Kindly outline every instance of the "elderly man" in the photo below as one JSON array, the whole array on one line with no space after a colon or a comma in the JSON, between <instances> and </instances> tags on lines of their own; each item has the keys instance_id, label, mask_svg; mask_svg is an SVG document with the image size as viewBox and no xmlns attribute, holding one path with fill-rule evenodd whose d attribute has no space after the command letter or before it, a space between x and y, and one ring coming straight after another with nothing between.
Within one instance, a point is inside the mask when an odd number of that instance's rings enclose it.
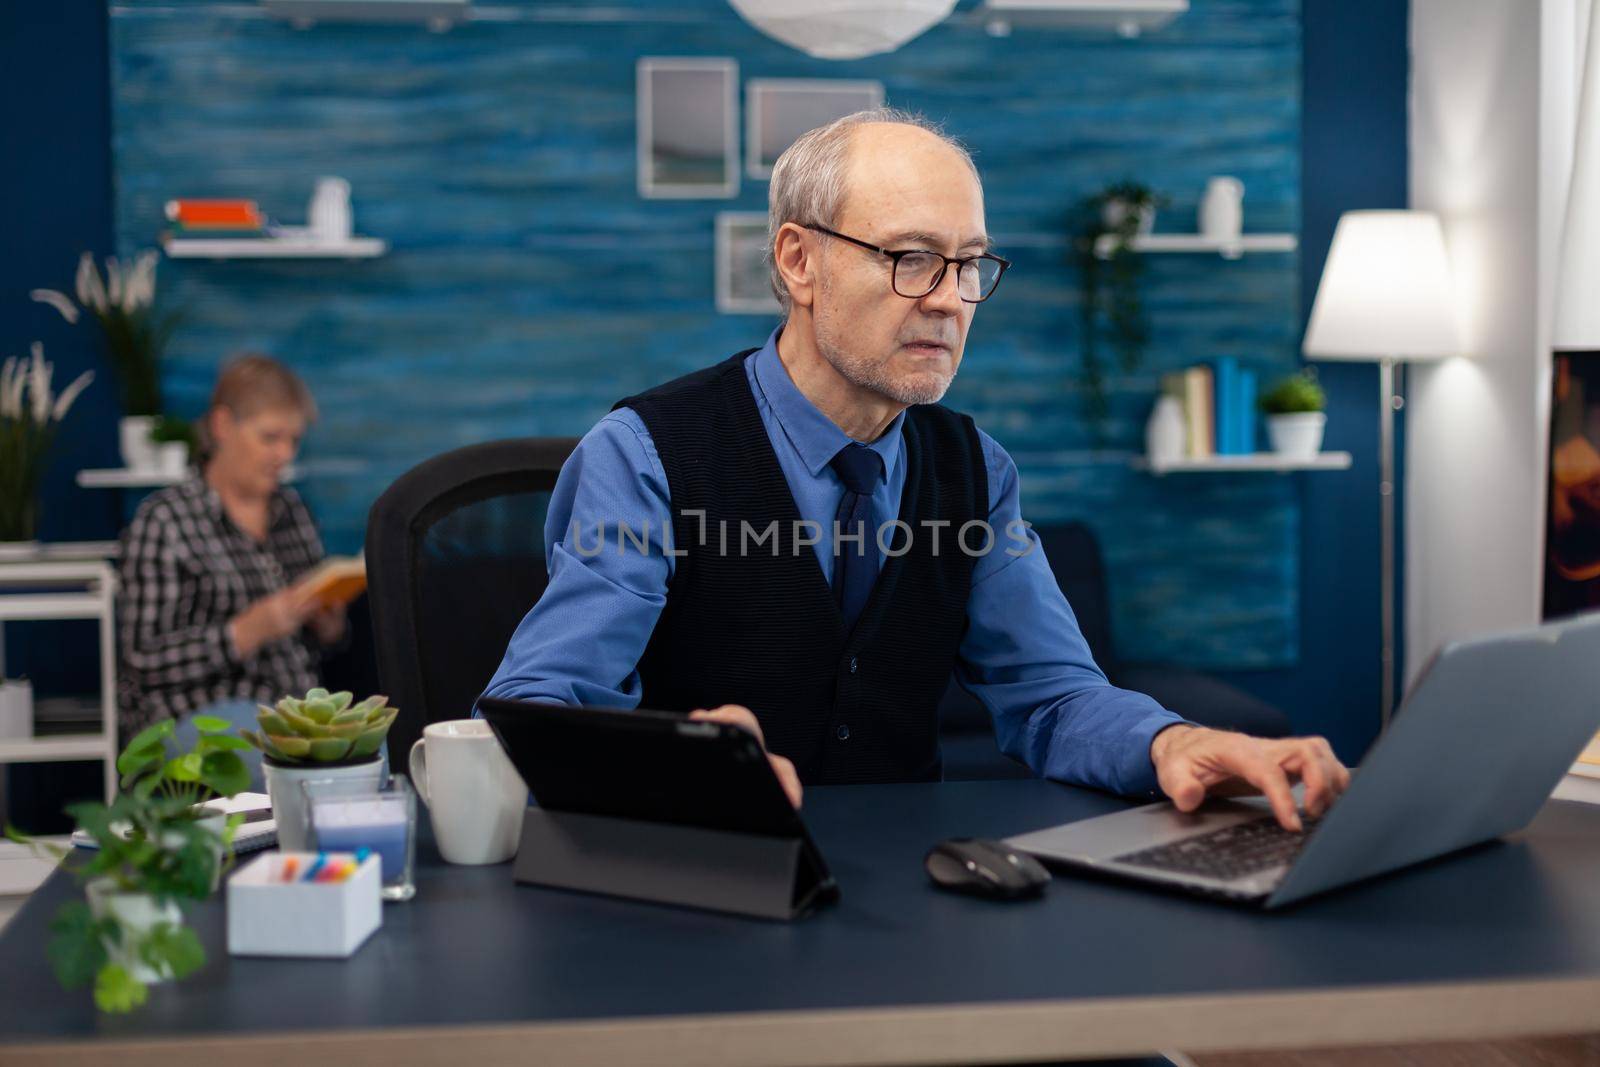
<instances>
[{"instance_id":1,"label":"elderly man","mask_svg":"<svg viewBox=\"0 0 1600 1067\"><path fill-rule=\"evenodd\" d=\"M917 117L882 109L852 115L804 135L776 162L769 191L772 281L787 316L763 346L622 401L585 436L562 471L547 516L549 587L517 629L485 695L594 706L674 710L744 726L764 739L775 769L798 806L801 784L927 780L940 777L936 705L952 673L991 710L1000 748L1046 777L1142 796L1162 791L1186 811L1212 792L1262 791L1285 828L1301 829L1290 783L1303 779L1306 812L1320 815L1349 782L1324 739L1265 740L1193 726L1144 695L1112 687L1096 665L1036 540L1020 516L1017 467L1004 450L969 419L938 404L959 368L975 309L994 291L1008 264L989 252L980 179L966 150Z\"/></svg>"}]
</instances>

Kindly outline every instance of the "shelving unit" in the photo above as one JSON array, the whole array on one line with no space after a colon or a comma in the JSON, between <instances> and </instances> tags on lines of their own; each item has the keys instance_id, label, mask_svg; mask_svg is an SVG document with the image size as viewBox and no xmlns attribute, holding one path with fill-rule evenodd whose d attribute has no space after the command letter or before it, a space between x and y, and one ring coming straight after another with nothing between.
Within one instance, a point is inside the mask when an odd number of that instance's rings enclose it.
<instances>
[{"instance_id":1,"label":"shelving unit","mask_svg":"<svg viewBox=\"0 0 1600 1067\"><path fill-rule=\"evenodd\" d=\"M102 760L104 769L104 790L107 803L114 797L117 783L116 760L117 755L114 614L115 575L106 559L81 559L74 561L44 560L42 550L38 561L0 562L0 629L7 622L89 618L98 622L101 664L100 713L97 732L38 736L24 739L0 739L0 763Z\"/></svg>"},{"instance_id":2,"label":"shelving unit","mask_svg":"<svg viewBox=\"0 0 1600 1067\"><path fill-rule=\"evenodd\" d=\"M354 237L338 241L330 241L307 236L277 236L257 238L183 238L163 237L161 243L166 254L171 258L240 259L364 259L380 257L388 251L388 243L380 238Z\"/></svg>"},{"instance_id":3,"label":"shelving unit","mask_svg":"<svg viewBox=\"0 0 1600 1067\"><path fill-rule=\"evenodd\" d=\"M1130 251L1141 253L1207 253L1220 255L1224 259L1236 259L1247 253L1283 253L1296 251L1298 244L1297 235L1290 233L1266 233L1244 234L1234 239L1220 239L1199 234L1160 233L1135 236L1129 243ZM1108 259L1116 246L1116 237L1104 234L1097 241L1095 247L1096 257Z\"/></svg>"},{"instance_id":4,"label":"shelving unit","mask_svg":"<svg viewBox=\"0 0 1600 1067\"><path fill-rule=\"evenodd\" d=\"M1339 451L1321 452L1310 460L1285 457L1271 452L1233 455L1216 455L1200 458L1186 458L1155 464L1143 456L1134 457L1129 463L1133 468L1147 471L1154 475L1193 473L1245 473L1256 472L1287 473L1296 471L1339 470L1350 468L1352 462L1350 453Z\"/></svg>"}]
</instances>

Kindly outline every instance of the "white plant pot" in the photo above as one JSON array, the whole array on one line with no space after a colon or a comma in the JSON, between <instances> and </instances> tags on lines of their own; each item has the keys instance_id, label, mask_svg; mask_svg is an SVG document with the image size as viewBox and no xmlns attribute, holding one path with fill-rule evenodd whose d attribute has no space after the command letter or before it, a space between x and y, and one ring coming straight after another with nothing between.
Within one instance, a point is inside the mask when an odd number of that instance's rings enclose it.
<instances>
[{"instance_id":1,"label":"white plant pot","mask_svg":"<svg viewBox=\"0 0 1600 1067\"><path fill-rule=\"evenodd\" d=\"M156 924L166 923L181 927L184 916L174 901L169 901L159 906L150 894L119 892L111 880L97 880L86 885L86 894L92 915L98 919L113 915L124 929L124 940L118 944L106 944L107 953L112 961L124 967L134 979L147 984L164 982L173 978L169 970L152 968L139 959L133 946Z\"/></svg>"},{"instance_id":2,"label":"white plant pot","mask_svg":"<svg viewBox=\"0 0 1600 1067\"><path fill-rule=\"evenodd\" d=\"M186 442L178 441L176 442L163 442L154 446L157 468L164 476L181 477L187 473L189 461L189 450Z\"/></svg>"},{"instance_id":3,"label":"white plant pot","mask_svg":"<svg viewBox=\"0 0 1600 1067\"><path fill-rule=\"evenodd\" d=\"M1102 224L1109 230L1117 230L1129 213L1130 205L1124 200L1111 200L1102 205ZM1145 204L1137 209L1137 234L1148 235L1153 231L1156 211L1154 204Z\"/></svg>"},{"instance_id":4,"label":"white plant pot","mask_svg":"<svg viewBox=\"0 0 1600 1067\"><path fill-rule=\"evenodd\" d=\"M1310 460L1320 453L1327 416L1321 412L1299 413L1267 416L1268 435L1275 453L1286 458Z\"/></svg>"},{"instance_id":5,"label":"white plant pot","mask_svg":"<svg viewBox=\"0 0 1600 1067\"><path fill-rule=\"evenodd\" d=\"M309 764L290 766L277 764L269 756L263 760L263 770L272 808L279 851L308 851L308 829L304 795L299 783L307 780L336 779L347 781L370 780L375 792L385 770L381 754L363 763L343 766Z\"/></svg>"},{"instance_id":6,"label":"white plant pot","mask_svg":"<svg viewBox=\"0 0 1600 1067\"><path fill-rule=\"evenodd\" d=\"M154 416L124 416L119 423L119 438L120 450L124 465L129 471L155 472L158 468L156 447L150 439L150 433L154 423Z\"/></svg>"}]
</instances>

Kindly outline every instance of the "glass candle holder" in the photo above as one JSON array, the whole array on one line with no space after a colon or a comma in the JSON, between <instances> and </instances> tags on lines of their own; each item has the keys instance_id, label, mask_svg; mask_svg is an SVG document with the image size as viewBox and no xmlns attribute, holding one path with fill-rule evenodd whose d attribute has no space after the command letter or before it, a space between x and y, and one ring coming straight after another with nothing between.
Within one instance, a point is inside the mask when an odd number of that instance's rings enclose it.
<instances>
[{"instance_id":1,"label":"glass candle holder","mask_svg":"<svg viewBox=\"0 0 1600 1067\"><path fill-rule=\"evenodd\" d=\"M416 893L413 879L417 815L416 794L404 775L392 774L380 779L375 787L371 780L311 779L299 783L305 800L306 836L309 846L323 852L370 849L381 858L384 901L409 901Z\"/></svg>"}]
</instances>

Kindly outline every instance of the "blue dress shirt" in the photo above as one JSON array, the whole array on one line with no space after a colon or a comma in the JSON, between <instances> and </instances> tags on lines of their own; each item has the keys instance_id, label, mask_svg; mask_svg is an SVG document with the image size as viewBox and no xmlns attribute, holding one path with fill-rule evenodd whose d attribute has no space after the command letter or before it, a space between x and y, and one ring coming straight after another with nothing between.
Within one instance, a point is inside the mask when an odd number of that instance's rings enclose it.
<instances>
[{"instance_id":1,"label":"blue dress shirt","mask_svg":"<svg viewBox=\"0 0 1600 1067\"><path fill-rule=\"evenodd\" d=\"M667 477L650 435L637 413L624 407L608 414L583 438L559 475L545 520L549 586L518 627L484 696L627 709L639 706L638 665L665 602L675 558L669 554L672 523ZM1127 794L1153 793L1158 787L1148 748L1159 729L1184 721L1147 696L1112 686L1095 662L1034 534L1021 523L1018 476L1014 461L990 436L979 432L988 475L989 523L995 534L994 548L976 559L956 677L992 714L998 747L1046 777ZM828 530L845 491L828 461L851 440L794 385L776 350L777 331L745 365L757 408L802 518ZM886 477L871 497L871 530L896 518L906 477L901 412L871 447L882 457ZM826 535L813 547L825 578L831 582L834 558Z\"/></svg>"}]
</instances>

